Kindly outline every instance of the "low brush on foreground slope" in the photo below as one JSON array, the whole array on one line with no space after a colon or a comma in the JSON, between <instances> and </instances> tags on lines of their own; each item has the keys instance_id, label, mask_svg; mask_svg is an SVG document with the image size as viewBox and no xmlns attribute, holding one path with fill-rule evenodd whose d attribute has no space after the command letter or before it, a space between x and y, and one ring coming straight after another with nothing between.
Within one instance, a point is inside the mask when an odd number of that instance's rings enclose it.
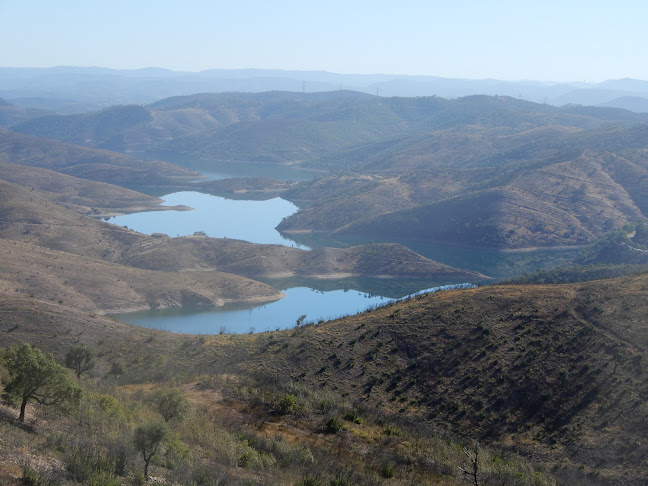
<instances>
[{"instance_id":1,"label":"low brush on foreground slope","mask_svg":"<svg viewBox=\"0 0 648 486\"><path fill-rule=\"evenodd\" d=\"M240 485L376 485L460 485L464 475L458 467L471 468L463 446L474 452L472 440L459 440L430 426L413 427L396 417L360 405L334 391L309 386L279 375L270 380L242 370L236 365L272 335L220 336L185 336L136 328L99 316L91 316L46 302L9 299L0 303L0 330L10 344L28 340L45 349L54 349L57 358L76 342L83 342L97 353L97 368L79 381L84 391L79 408L70 415L36 406L27 407L27 428L16 423L16 411L0 403L0 484L143 484L143 460L134 446L135 431L141 424L165 424L166 440L150 464L149 474L163 484ZM478 446L478 484L556 485L550 474L514 454ZM176 404L177 413L168 414L168 404ZM287 337L291 333L278 333L277 338Z\"/></svg>"},{"instance_id":2,"label":"low brush on foreground slope","mask_svg":"<svg viewBox=\"0 0 648 486\"><path fill-rule=\"evenodd\" d=\"M88 398L93 393L116 397L127 419L111 426L105 410L97 413L93 427L116 431L104 436L125 441L132 428L156 415L141 403L150 389L176 384L195 405L193 422L175 426L175 453L184 454L182 461L165 456L154 468L152 475L198 474L196 467L206 464L224 478L220 484L293 484L309 479L319 482L301 484L453 484L461 480L462 444L470 446L474 439L493 448L481 455L490 458L482 470L492 484L646 484L646 401L645 360L648 336L644 323L648 290L647 274L623 279L562 286L497 286L430 294L335 321L278 332L253 335L187 336L144 330L39 301L9 300L2 302L0 330L7 345L25 341L55 352L60 360L69 347L80 342L93 348L100 359L94 379L86 382ZM23 445L50 442L37 455L66 461L52 444L61 440L46 430L69 419L58 416L48 418L33 410L35 435L25 435L5 423L3 433ZM516 451L547 467L559 483L515 459L493 459L489 454L501 457L502 451ZM100 379L117 362L124 374ZM336 474L351 474L347 483L333 483ZM75 434L92 437L82 424ZM94 445L103 451L109 444L99 441Z\"/></svg>"},{"instance_id":3,"label":"low brush on foreground slope","mask_svg":"<svg viewBox=\"0 0 648 486\"><path fill-rule=\"evenodd\" d=\"M514 447L554 466L573 462L602 477L622 479L624 484L640 483L647 469L645 437L648 387L644 378L648 332L645 323L648 276L643 275L614 281L601 281L575 286L506 286L442 293L412 299L360 315L297 331L287 342L270 340L262 355L274 356L266 365L261 354L248 366L291 376L317 387L330 388L384 410L449 427L470 437Z\"/></svg>"}]
</instances>

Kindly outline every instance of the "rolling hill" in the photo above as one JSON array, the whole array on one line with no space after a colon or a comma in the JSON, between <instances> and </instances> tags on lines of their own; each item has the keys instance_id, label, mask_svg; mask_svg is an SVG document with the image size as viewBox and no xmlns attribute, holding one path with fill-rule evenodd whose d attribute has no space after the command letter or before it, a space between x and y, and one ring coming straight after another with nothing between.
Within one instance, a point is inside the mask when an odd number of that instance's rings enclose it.
<instances>
[{"instance_id":1,"label":"rolling hill","mask_svg":"<svg viewBox=\"0 0 648 486\"><path fill-rule=\"evenodd\" d=\"M82 179L50 170L21 165L0 163L0 180L29 187L48 194L54 202L76 212L96 217L143 210L151 211L160 209L161 199L117 186L110 184Z\"/></svg>"},{"instance_id":2,"label":"rolling hill","mask_svg":"<svg viewBox=\"0 0 648 486\"><path fill-rule=\"evenodd\" d=\"M61 113L84 113L117 104L145 104L171 96L208 92L224 93L236 91L251 92L263 92L272 90L322 92L347 89L389 97L395 96L408 97L437 96L452 98L478 94L503 95L556 105L575 103L590 105L606 102L625 96L645 96L648 90L646 81L625 78L597 83L536 81L532 80L520 81L454 79L435 76L418 76L371 74L343 74L320 71L295 71L256 69L212 69L200 72L181 72L158 68L119 70L96 67L57 66L47 69L0 67L0 96L24 106L43 108Z\"/></svg>"},{"instance_id":3,"label":"rolling hill","mask_svg":"<svg viewBox=\"0 0 648 486\"><path fill-rule=\"evenodd\" d=\"M200 174L168 162L160 161L145 161L128 155L102 150L92 149L50 139L21 134L0 128L0 162L48 169L91 180L135 187L151 185L163 186L172 184L178 180L188 180L200 178Z\"/></svg>"},{"instance_id":4,"label":"rolling hill","mask_svg":"<svg viewBox=\"0 0 648 486\"><path fill-rule=\"evenodd\" d=\"M443 153L434 161L435 154L419 149L420 159L410 155L401 155L407 164L405 173L398 171L398 158L391 158L394 175L334 176L290 187L283 196L307 206L280 224L279 229L286 232L315 231L358 238L400 239L407 238L489 248L514 248L582 245L592 242L607 232L629 222L645 218L647 173L644 129L630 129L625 150L620 148L624 142L611 140L615 134L627 134L613 130L606 136L596 139L598 148L607 147L615 151L585 150L575 146L570 152L557 150L536 159L510 160L510 154L500 153L502 160L495 167L487 162L498 157L484 151L483 145L476 144L482 160L474 159L468 168L448 167L453 158L446 158L448 143L442 143ZM545 144L537 151L525 146L523 156L549 150ZM446 167L432 168L436 163L445 163ZM595 139L588 133L577 138ZM463 157L470 151L458 149Z\"/></svg>"},{"instance_id":5,"label":"rolling hill","mask_svg":"<svg viewBox=\"0 0 648 486\"><path fill-rule=\"evenodd\" d=\"M13 171L10 178L22 184L34 181L41 192L29 187L0 181L0 238L19 244L30 244L43 248L81 257L146 270L173 272L185 272L195 278L198 273L220 271L253 277L284 277L297 275L318 278L353 276L430 278L447 277L477 281L486 278L478 273L457 269L431 261L400 245L368 245L346 249L326 249L307 251L276 245L257 245L242 241L201 237L170 238L164 235L150 236L100 221L57 204L62 198L66 205L96 215L95 211L79 204L92 204L92 208L106 212L132 210L145 204L151 206L157 199L105 184L89 182L55 174L48 178L49 172L41 169L32 171ZM162 289L166 279L156 279ZM83 191L83 199L76 196ZM12 166L0 166L9 170Z\"/></svg>"},{"instance_id":6,"label":"rolling hill","mask_svg":"<svg viewBox=\"0 0 648 486\"><path fill-rule=\"evenodd\" d=\"M185 307L208 308L231 302L265 302L279 299L284 295L268 285L238 276L214 271L192 272L166 272L142 270L76 255L72 253L50 250L23 242L0 239L0 259L2 266L0 277L2 284L0 291L3 295L20 295L43 301L49 301L94 313L118 313L142 310Z\"/></svg>"},{"instance_id":7,"label":"rolling hill","mask_svg":"<svg viewBox=\"0 0 648 486\"><path fill-rule=\"evenodd\" d=\"M120 106L89 114L39 118L17 125L15 129L93 146L103 146L124 150L157 150L169 155L277 163L300 163L308 167L329 170L330 174L314 181L285 186L268 180L244 181L237 188L228 183L207 183L194 188L232 197L243 191L259 197L279 194L303 206L302 210L280 224L281 232L315 232L358 239L396 240L406 238L484 248L511 249L581 245L591 243L608 231L645 216L646 154L648 143L645 116L621 109L572 106L559 108L501 96L471 96L449 100L438 98L381 98L341 90L328 93L290 93L284 92L205 94L169 98L147 106ZM172 187L172 180L151 172L144 162L120 161L120 170L112 160L106 165L101 160L59 168L72 175L122 184ZM18 154L28 161L36 156L22 152Z\"/></svg>"},{"instance_id":8,"label":"rolling hill","mask_svg":"<svg viewBox=\"0 0 648 486\"><path fill-rule=\"evenodd\" d=\"M21 107L0 98L0 127L6 127L29 120L29 119L38 118L51 114L51 113L45 110L31 108Z\"/></svg>"},{"instance_id":9,"label":"rolling hill","mask_svg":"<svg viewBox=\"0 0 648 486\"><path fill-rule=\"evenodd\" d=\"M500 134L515 133L546 126L557 126L592 129L613 123L623 125L636 124L646 120L646 116L621 109L568 106L560 108L502 96L471 96L449 100L437 97L407 98L382 98L351 91L338 91L325 93L298 93L282 92L201 94L165 99L147 106L117 106L84 115L59 115L30 120L11 126L15 131L93 147L129 152L148 152L225 160L242 160L281 163L310 161L370 143L382 143L427 132L460 128L468 133L497 129Z\"/></svg>"},{"instance_id":10,"label":"rolling hill","mask_svg":"<svg viewBox=\"0 0 648 486\"><path fill-rule=\"evenodd\" d=\"M316 387L324 386L355 396L361 400L422 421L459 427L466 436L509 445L550 465L566 460L578 462L604 484L640 484L645 478L645 453L641 437L645 433L644 366L648 340L643 320L647 276L643 276L568 286L493 286L474 290L446 292L419 297L360 315L293 332L290 337L272 339L257 351L256 359L247 358L245 367L294 376ZM271 363L263 361L268 352L275 357Z\"/></svg>"},{"instance_id":11,"label":"rolling hill","mask_svg":"<svg viewBox=\"0 0 648 486\"><path fill-rule=\"evenodd\" d=\"M471 96L449 100L441 98L382 98L341 90L327 93L290 93L286 92L202 94L169 98L147 106L120 106L89 114L39 118L16 125L14 129L92 146L125 150L156 150L169 155L273 163L295 163L330 171L329 175L311 182L283 186L272 181L242 182L237 189L230 184L208 183L194 188L231 196L242 191L261 197L280 194L304 207L278 227L285 232L317 232L360 239L394 240L400 237L486 248L509 249L581 245L591 243L608 231L645 216L645 175L648 138L643 115L621 109L574 106L557 107L500 96ZM122 160L112 153L109 161L94 159L57 168L71 175L136 187L179 187L180 171L169 167L153 172L153 162ZM23 148L27 141L15 136L6 151L29 162L39 156ZM463 214L462 219L452 216L453 210Z\"/></svg>"}]
</instances>

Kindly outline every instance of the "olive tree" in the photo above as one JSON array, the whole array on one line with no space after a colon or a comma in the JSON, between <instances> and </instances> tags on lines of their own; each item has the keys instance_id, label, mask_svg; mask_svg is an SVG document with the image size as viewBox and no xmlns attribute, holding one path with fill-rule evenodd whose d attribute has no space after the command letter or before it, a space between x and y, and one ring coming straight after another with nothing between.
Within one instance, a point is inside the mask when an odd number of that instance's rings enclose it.
<instances>
[{"instance_id":1,"label":"olive tree","mask_svg":"<svg viewBox=\"0 0 648 486\"><path fill-rule=\"evenodd\" d=\"M115 379L115 381L117 381L119 377L124 373L123 366L122 367L121 363L115 361L111 363L111 367L107 374L108 375L113 375Z\"/></svg>"},{"instance_id":2,"label":"olive tree","mask_svg":"<svg viewBox=\"0 0 648 486\"><path fill-rule=\"evenodd\" d=\"M9 347L1 354L9 375L9 380L4 391L5 398L11 403L20 407L19 421L24 422L26 405L30 401L34 401L42 405L61 405L66 404L77 405L80 399L81 391L66 368L56 363L52 354L44 354L39 350L26 343L19 347Z\"/></svg>"},{"instance_id":3,"label":"olive tree","mask_svg":"<svg viewBox=\"0 0 648 486\"><path fill-rule=\"evenodd\" d=\"M88 371L93 368L95 364L92 353L84 344L79 346L75 346L70 349L66 355L65 362L65 366L73 370L79 379L83 372Z\"/></svg>"},{"instance_id":4,"label":"olive tree","mask_svg":"<svg viewBox=\"0 0 648 486\"><path fill-rule=\"evenodd\" d=\"M137 451L141 453L144 461L144 477L148 479L148 470L149 464L154 455L158 452L167 435L167 429L165 424L163 423L152 422L144 425L138 426L135 431L134 436L134 444Z\"/></svg>"}]
</instances>

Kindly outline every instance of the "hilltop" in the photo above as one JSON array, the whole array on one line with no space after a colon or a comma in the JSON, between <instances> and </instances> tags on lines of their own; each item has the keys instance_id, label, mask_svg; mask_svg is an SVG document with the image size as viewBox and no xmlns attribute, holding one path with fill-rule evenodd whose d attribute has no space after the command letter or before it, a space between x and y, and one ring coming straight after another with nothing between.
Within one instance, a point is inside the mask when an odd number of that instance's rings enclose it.
<instances>
[{"instance_id":1,"label":"hilltop","mask_svg":"<svg viewBox=\"0 0 648 486\"><path fill-rule=\"evenodd\" d=\"M0 127L5 127L31 119L45 116L53 113L46 110L18 106L9 102L2 98L0 98Z\"/></svg>"},{"instance_id":2,"label":"hilltop","mask_svg":"<svg viewBox=\"0 0 648 486\"><path fill-rule=\"evenodd\" d=\"M305 162L319 166L318 160L327 157L339 158L337 152L356 149L376 143L388 143L430 132L461 129L468 134L478 134L485 129L498 131L502 135L523 132L534 128L549 126L594 129L614 124L631 125L645 121L648 115L635 113L622 109L567 106L561 108L500 96L471 96L450 100L434 96L417 98L381 98L351 91L338 91L325 93L269 92L259 93L208 93L169 98L144 106L131 105L110 107L100 111L81 115L53 115L25 121L10 127L15 131L87 146L127 152L147 152L225 160L240 160L285 163Z\"/></svg>"}]
</instances>

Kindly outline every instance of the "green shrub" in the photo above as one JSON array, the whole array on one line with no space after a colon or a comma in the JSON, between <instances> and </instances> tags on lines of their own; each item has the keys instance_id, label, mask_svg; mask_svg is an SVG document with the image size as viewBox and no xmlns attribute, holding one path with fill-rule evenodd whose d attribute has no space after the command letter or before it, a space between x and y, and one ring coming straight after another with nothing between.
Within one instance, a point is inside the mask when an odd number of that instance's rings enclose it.
<instances>
[{"instance_id":1,"label":"green shrub","mask_svg":"<svg viewBox=\"0 0 648 486\"><path fill-rule=\"evenodd\" d=\"M393 425L388 425L383 428L383 434L389 436L399 436L402 434L402 430L398 427Z\"/></svg>"},{"instance_id":2,"label":"green shrub","mask_svg":"<svg viewBox=\"0 0 648 486\"><path fill-rule=\"evenodd\" d=\"M109 472L104 470L105 471L97 471L92 474L89 479L87 483L88 486L120 486L119 481L115 478L113 474Z\"/></svg>"},{"instance_id":3,"label":"green shrub","mask_svg":"<svg viewBox=\"0 0 648 486\"><path fill-rule=\"evenodd\" d=\"M29 486L54 486L60 483L48 477L44 474L35 470L29 465L25 465L23 468L22 484Z\"/></svg>"},{"instance_id":4,"label":"green shrub","mask_svg":"<svg viewBox=\"0 0 648 486\"><path fill-rule=\"evenodd\" d=\"M80 445L71 449L69 453L64 458L64 464L67 470L75 481L84 483L88 481L91 476L96 473L105 472L111 473L115 470L114 464L110 459L103 454L97 451L90 445Z\"/></svg>"},{"instance_id":5,"label":"green shrub","mask_svg":"<svg viewBox=\"0 0 648 486\"><path fill-rule=\"evenodd\" d=\"M313 476L307 475L305 478L298 482L297 482L295 486L321 486L321 482L318 478Z\"/></svg>"},{"instance_id":6,"label":"green shrub","mask_svg":"<svg viewBox=\"0 0 648 486\"><path fill-rule=\"evenodd\" d=\"M329 486L354 486L355 483L353 482L349 473L341 471L336 474L334 478L329 481Z\"/></svg>"},{"instance_id":7,"label":"green shrub","mask_svg":"<svg viewBox=\"0 0 648 486\"><path fill-rule=\"evenodd\" d=\"M337 417L333 416L325 420L324 427L324 432L333 434L336 433L343 429L343 425Z\"/></svg>"},{"instance_id":8,"label":"green shrub","mask_svg":"<svg viewBox=\"0 0 648 486\"><path fill-rule=\"evenodd\" d=\"M217 472L209 469L203 465L198 464L195 468L191 473L189 485L190 484L193 486L217 486L223 484L219 478ZM185 484L184 482L180 484Z\"/></svg>"},{"instance_id":9,"label":"green shrub","mask_svg":"<svg viewBox=\"0 0 648 486\"><path fill-rule=\"evenodd\" d=\"M253 451L250 449L246 449L239 457L237 463L238 467L246 468L250 467L251 464L253 459Z\"/></svg>"},{"instance_id":10,"label":"green shrub","mask_svg":"<svg viewBox=\"0 0 648 486\"><path fill-rule=\"evenodd\" d=\"M390 463L384 464L381 469L381 476L386 479L390 479L394 477L394 468L393 464Z\"/></svg>"},{"instance_id":11,"label":"green shrub","mask_svg":"<svg viewBox=\"0 0 648 486\"><path fill-rule=\"evenodd\" d=\"M144 486L146 482L146 480L143 474L141 473L136 473L133 477L132 484L135 486Z\"/></svg>"},{"instance_id":12,"label":"green shrub","mask_svg":"<svg viewBox=\"0 0 648 486\"><path fill-rule=\"evenodd\" d=\"M362 418L360 416L359 412L355 410L350 410L345 413L345 414L343 418L348 421L351 422L358 424L362 424L363 422Z\"/></svg>"},{"instance_id":13,"label":"green shrub","mask_svg":"<svg viewBox=\"0 0 648 486\"><path fill-rule=\"evenodd\" d=\"M108 444L108 449L107 458L113 463L114 467L113 471L115 475L122 476L126 475L130 465L132 457L134 452L132 448L129 440L125 438L121 438L113 441Z\"/></svg>"},{"instance_id":14,"label":"green shrub","mask_svg":"<svg viewBox=\"0 0 648 486\"><path fill-rule=\"evenodd\" d=\"M150 399L154 407L162 416L166 422L173 420L182 420L186 415L189 409L189 403L182 392L176 389L168 389L164 390L158 390L153 393Z\"/></svg>"},{"instance_id":15,"label":"green shrub","mask_svg":"<svg viewBox=\"0 0 648 486\"><path fill-rule=\"evenodd\" d=\"M297 398L291 394L287 394L279 401L279 410L281 414L291 414L297 411L299 407L297 402Z\"/></svg>"}]
</instances>

